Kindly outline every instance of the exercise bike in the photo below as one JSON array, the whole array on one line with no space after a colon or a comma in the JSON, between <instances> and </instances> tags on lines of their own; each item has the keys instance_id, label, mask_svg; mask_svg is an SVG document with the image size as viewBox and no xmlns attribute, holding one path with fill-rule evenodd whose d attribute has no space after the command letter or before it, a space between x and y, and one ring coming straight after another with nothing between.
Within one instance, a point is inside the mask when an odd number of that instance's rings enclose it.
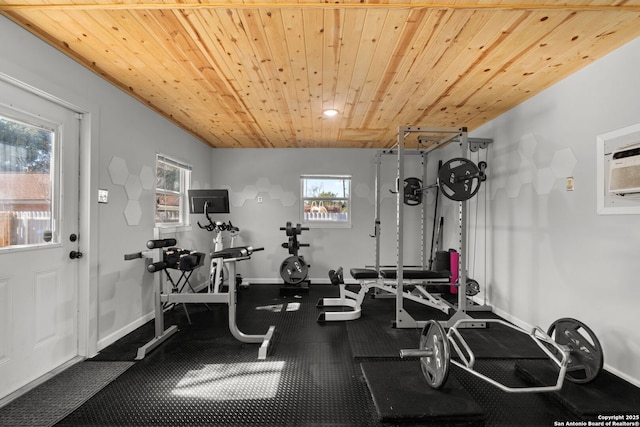
<instances>
[{"instance_id":1,"label":"exercise bike","mask_svg":"<svg viewBox=\"0 0 640 427\"><path fill-rule=\"evenodd\" d=\"M288 250L289 256L281 263L280 270L280 274L285 284L281 289L281 294L291 292L309 292L310 280L307 278L310 265L306 263L303 256L299 255L299 247L309 247L310 245L306 243L301 243L297 240L297 236L301 235L302 231L308 231L309 227L301 227L300 223L293 227L291 222L287 222L285 227L280 227L280 231L285 231L288 238L287 242L282 243L282 247Z\"/></svg>"},{"instance_id":2,"label":"exercise bike","mask_svg":"<svg viewBox=\"0 0 640 427\"><path fill-rule=\"evenodd\" d=\"M224 249L224 243L223 232L228 231L231 238L229 247L234 247L235 240L239 233L240 229L234 226L230 221L226 223L219 221L213 222L206 210L204 212L209 224L203 226L198 220L197 224L200 228L215 233L213 240L213 251L211 255L209 279L209 286L210 292L218 293L221 292L224 286L228 286L229 273L226 266L219 257L215 257L214 254L218 253ZM239 273L235 275L236 287L241 286L243 278Z\"/></svg>"}]
</instances>

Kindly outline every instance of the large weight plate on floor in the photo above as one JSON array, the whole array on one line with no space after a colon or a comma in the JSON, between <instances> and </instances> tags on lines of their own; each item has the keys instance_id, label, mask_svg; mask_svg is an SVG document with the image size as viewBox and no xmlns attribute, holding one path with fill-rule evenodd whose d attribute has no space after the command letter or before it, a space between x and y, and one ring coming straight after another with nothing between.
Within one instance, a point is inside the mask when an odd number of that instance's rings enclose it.
<instances>
[{"instance_id":1,"label":"large weight plate on floor","mask_svg":"<svg viewBox=\"0 0 640 427\"><path fill-rule=\"evenodd\" d=\"M422 372L427 382L432 388L437 389L441 388L447 380L450 368L450 346L448 338L444 329L440 323L434 320L429 320L422 330L420 341L420 349L431 352L431 356L424 356L420 358Z\"/></svg>"},{"instance_id":2,"label":"large weight plate on floor","mask_svg":"<svg viewBox=\"0 0 640 427\"><path fill-rule=\"evenodd\" d=\"M287 283L295 285L300 283L304 281L307 277L309 268L307 264L302 257L298 256L290 256L283 261L280 267L280 274L283 280Z\"/></svg>"},{"instance_id":3,"label":"large weight plate on floor","mask_svg":"<svg viewBox=\"0 0 640 427\"><path fill-rule=\"evenodd\" d=\"M464 201L470 199L479 191L481 183L481 176L480 169L471 161L465 158L453 158L444 163L438 172L438 185L443 195L448 198L455 201Z\"/></svg>"},{"instance_id":4,"label":"large weight plate on floor","mask_svg":"<svg viewBox=\"0 0 640 427\"><path fill-rule=\"evenodd\" d=\"M561 318L552 323L548 330L547 334L557 343L570 349L570 354L568 362L566 377L569 381L576 383L587 383L594 380L602 370L603 366L603 351L599 341L593 331L583 323L578 320L571 318Z\"/></svg>"}]
</instances>

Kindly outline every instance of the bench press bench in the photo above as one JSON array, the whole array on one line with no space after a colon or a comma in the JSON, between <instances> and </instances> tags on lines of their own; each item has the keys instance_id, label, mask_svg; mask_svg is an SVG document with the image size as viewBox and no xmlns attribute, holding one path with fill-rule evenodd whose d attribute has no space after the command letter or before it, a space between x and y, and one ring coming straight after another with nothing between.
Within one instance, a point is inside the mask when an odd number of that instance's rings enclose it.
<instances>
[{"instance_id":1,"label":"bench press bench","mask_svg":"<svg viewBox=\"0 0 640 427\"><path fill-rule=\"evenodd\" d=\"M346 288L343 275L343 268L339 266L338 270L330 270L329 275L332 284L339 286L339 298L323 298L318 301L317 307L344 307L353 309L348 311L327 311L320 313L317 322L354 320L360 318L364 298L370 289L375 288L380 289L391 294L397 294L397 269L383 269L378 273L376 269L358 268L349 269L351 276L358 281L360 288L358 292L354 292ZM424 285L451 285L451 273L445 270L441 271L414 269L404 269L403 274L403 297L437 309L447 314L453 307L450 303L430 293L425 289Z\"/></svg>"}]
</instances>

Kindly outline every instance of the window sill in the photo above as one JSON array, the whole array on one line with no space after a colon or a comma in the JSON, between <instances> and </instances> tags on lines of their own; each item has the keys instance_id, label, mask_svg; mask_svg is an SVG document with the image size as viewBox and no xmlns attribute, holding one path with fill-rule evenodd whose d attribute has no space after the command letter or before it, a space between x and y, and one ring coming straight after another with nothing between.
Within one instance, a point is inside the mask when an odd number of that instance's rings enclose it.
<instances>
[{"instance_id":1,"label":"window sill","mask_svg":"<svg viewBox=\"0 0 640 427\"><path fill-rule=\"evenodd\" d=\"M324 222L304 222L300 225L312 229L348 229L352 228L352 223Z\"/></svg>"},{"instance_id":2,"label":"window sill","mask_svg":"<svg viewBox=\"0 0 640 427\"><path fill-rule=\"evenodd\" d=\"M161 235L166 234L170 234L182 232L187 232L192 230L192 226L190 225L156 225L155 227L158 229Z\"/></svg>"}]
</instances>

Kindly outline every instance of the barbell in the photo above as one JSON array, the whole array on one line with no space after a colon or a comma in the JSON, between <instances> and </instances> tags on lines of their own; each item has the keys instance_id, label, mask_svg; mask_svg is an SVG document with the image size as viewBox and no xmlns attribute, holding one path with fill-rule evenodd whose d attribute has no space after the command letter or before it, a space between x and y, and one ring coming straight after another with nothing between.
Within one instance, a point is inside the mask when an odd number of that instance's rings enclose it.
<instances>
[{"instance_id":1,"label":"barbell","mask_svg":"<svg viewBox=\"0 0 640 427\"><path fill-rule=\"evenodd\" d=\"M439 187L439 189L444 196L455 201L464 201L470 199L479 191L481 183L486 180L486 176L485 171L487 166L486 162L482 161L477 164L465 158L453 158L444 163L439 169L436 183L425 186L419 178L411 177L405 179L403 195L405 204L410 205L418 205L422 203L423 196L423 192L431 188Z\"/></svg>"},{"instance_id":2,"label":"barbell","mask_svg":"<svg viewBox=\"0 0 640 427\"><path fill-rule=\"evenodd\" d=\"M603 352L599 341L593 331L580 321L572 318L561 318L552 323L544 337L537 338L535 334L544 334L537 328L530 334L516 326L508 325L513 328L531 336L537 344L544 346L555 359L561 373L566 368L564 378L575 383L583 384L593 381L599 374L603 368ZM425 325L422 330L419 342L419 349L406 349L400 350L400 358L411 357L418 357L423 375L428 385L435 389L441 388L446 382L450 371L451 357L451 342L455 348L458 355L466 363L453 362L458 366L496 385L502 385L478 373L473 368L474 355L455 327L451 328L448 335L440 323L434 320L429 320ZM552 386L513 389L505 386L501 386L507 391L551 391L556 389ZM507 325L507 322L492 319L487 321L497 322ZM460 345L465 349L466 353L460 350Z\"/></svg>"}]
</instances>

